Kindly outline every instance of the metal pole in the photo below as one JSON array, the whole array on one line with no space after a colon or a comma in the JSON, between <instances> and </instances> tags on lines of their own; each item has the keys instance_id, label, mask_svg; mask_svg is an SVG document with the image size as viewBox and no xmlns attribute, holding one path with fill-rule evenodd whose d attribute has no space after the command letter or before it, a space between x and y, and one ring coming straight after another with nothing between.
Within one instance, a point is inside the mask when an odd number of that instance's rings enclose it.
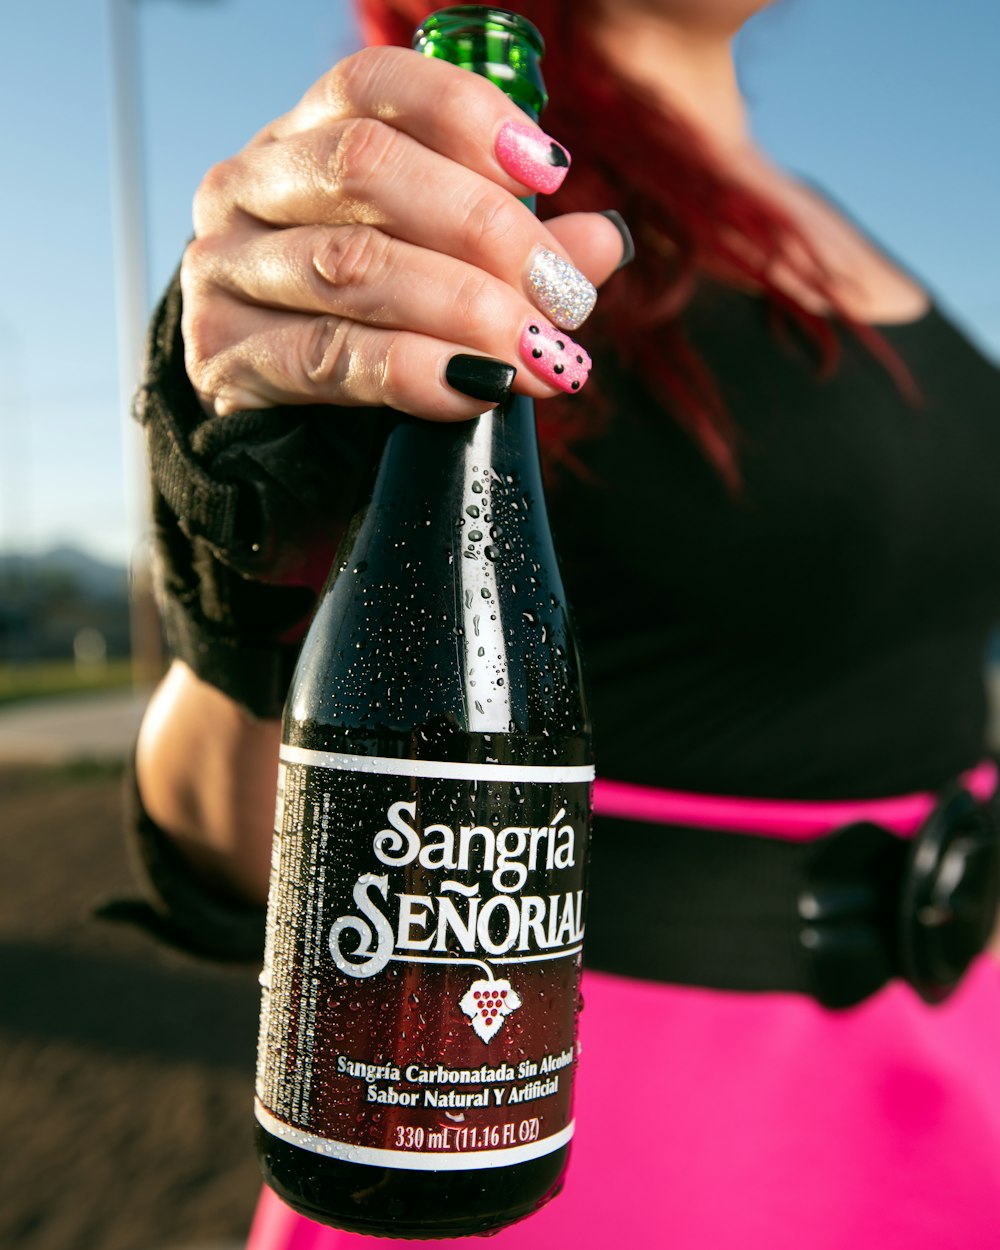
<instances>
[{"instance_id":1,"label":"metal pole","mask_svg":"<svg viewBox=\"0 0 1000 1250\"><path fill-rule=\"evenodd\" d=\"M147 248L137 6L133 0L108 0L112 92L111 101L113 241L115 265L119 403L127 516L131 545L130 629L134 685L146 688L160 676L163 663L159 626L152 594L148 529L149 504L142 433L130 416L131 401L140 377L149 304Z\"/></svg>"}]
</instances>

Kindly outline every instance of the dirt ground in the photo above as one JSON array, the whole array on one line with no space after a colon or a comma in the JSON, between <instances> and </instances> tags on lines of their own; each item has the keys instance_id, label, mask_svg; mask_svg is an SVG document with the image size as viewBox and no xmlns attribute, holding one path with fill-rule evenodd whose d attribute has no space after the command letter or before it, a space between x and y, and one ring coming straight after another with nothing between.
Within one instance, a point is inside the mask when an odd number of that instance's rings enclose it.
<instances>
[{"instance_id":1,"label":"dirt ground","mask_svg":"<svg viewBox=\"0 0 1000 1250\"><path fill-rule=\"evenodd\" d=\"M167 952L142 934L90 916L96 900L133 893L120 832L120 774L115 767L0 769L0 1142L0 1246L8 1250L205 1250L242 1244L260 1183L251 1143L251 1105L257 1009L256 969L223 969Z\"/></svg>"}]
</instances>

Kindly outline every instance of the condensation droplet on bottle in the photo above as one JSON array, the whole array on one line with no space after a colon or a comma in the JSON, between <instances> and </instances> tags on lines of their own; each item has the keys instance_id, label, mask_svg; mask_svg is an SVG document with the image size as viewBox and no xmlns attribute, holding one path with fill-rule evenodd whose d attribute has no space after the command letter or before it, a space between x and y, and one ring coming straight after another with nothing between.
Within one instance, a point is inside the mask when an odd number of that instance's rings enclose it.
<instances>
[{"instance_id":1,"label":"condensation droplet on bottle","mask_svg":"<svg viewBox=\"0 0 1000 1250\"><path fill-rule=\"evenodd\" d=\"M468 537L470 542L477 542L481 540L483 536L482 532L476 529L474 530L470 530Z\"/></svg>"},{"instance_id":2,"label":"condensation droplet on bottle","mask_svg":"<svg viewBox=\"0 0 1000 1250\"><path fill-rule=\"evenodd\" d=\"M472 504L465 507L466 514L473 518L478 518L480 514L480 508L476 505Z\"/></svg>"},{"instance_id":3,"label":"condensation droplet on bottle","mask_svg":"<svg viewBox=\"0 0 1000 1250\"><path fill-rule=\"evenodd\" d=\"M500 553L498 548L494 544L489 544L484 549L484 553L487 558L492 561L496 560Z\"/></svg>"}]
</instances>

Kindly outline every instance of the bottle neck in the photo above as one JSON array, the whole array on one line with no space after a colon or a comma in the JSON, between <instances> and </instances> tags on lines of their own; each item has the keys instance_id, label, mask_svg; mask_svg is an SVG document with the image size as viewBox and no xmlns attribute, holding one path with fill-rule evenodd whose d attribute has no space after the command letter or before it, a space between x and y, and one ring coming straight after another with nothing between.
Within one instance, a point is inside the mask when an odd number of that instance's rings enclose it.
<instances>
[{"instance_id":1,"label":"bottle neck","mask_svg":"<svg viewBox=\"0 0 1000 1250\"><path fill-rule=\"evenodd\" d=\"M414 34L413 47L424 55L445 60L489 79L536 122L544 107L547 97L540 70L540 62L544 52L544 45L538 30L525 18L508 10L486 6L464 5L441 10L427 18Z\"/></svg>"},{"instance_id":2,"label":"bottle neck","mask_svg":"<svg viewBox=\"0 0 1000 1250\"><path fill-rule=\"evenodd\" d=\"M516 478L534 493L541 494L542 480L533 400L514 394L502 404L465 422L445 423L400 416L389 431L379 477L397 483L408 481L426 495L429 483L433 483L443 512L450 508L453 515L467 516L466 508L475 501L477 482L484 483L484 475Z\"/></svg>"}]
</instances>

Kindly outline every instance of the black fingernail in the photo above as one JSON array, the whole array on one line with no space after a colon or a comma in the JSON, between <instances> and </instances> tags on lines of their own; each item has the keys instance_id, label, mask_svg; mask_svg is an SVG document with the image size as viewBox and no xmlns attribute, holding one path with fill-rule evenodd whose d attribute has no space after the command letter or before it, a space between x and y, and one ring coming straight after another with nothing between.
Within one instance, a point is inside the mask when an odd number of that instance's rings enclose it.
<instances>
[{"instance_id":1,"label":"black fingernail","mask_svg":"<svg viewBox=\"0 0 1000 1250\"><path fill-rule=\"evenodd\" d=\"M474 398L498 404L509 396L517 372L516 368L501 360L477 355L457 354L450 359L446 368L446 381L455 390Z\"/></svg>"},{"instance_id":2,"label":"black fingernail","mask_svg":"<svg viewBox=\"0 0 1000 1250\"><path fill-rule=\"evenodd\" d=\"M635 256L635 249L633 237L623 217L615 210L605 210L599 214L609 220L616 228L621 236L623 248L623 257L616 268L615 272L632 262Z\"/></svg>"}]
</instances>

